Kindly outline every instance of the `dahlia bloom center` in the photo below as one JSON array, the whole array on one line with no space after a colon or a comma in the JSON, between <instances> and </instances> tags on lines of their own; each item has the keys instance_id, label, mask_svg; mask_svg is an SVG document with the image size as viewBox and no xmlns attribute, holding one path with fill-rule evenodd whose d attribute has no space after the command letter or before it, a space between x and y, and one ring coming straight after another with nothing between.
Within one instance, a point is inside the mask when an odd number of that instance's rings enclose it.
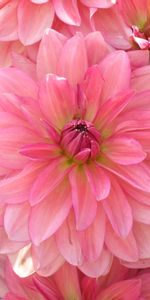
<instances>
[{"instance_id":1,"label":"dahlia bloom center","mask_svg":"<svg viewBox=\"0 0 150 300\"><path fill-rule=\"evenodd\" d=\"M76 119L78 120L73 120L64 126L64 127L61 133L60 144L65 153L71 157L73 157L77 155L83 151L87 151L88 152L87 159L92 158L96 158L99 153L100 149L100 135L99 131L95 128L93 124L84 120L80 120Z\"/></svg>"},{"instance_id":2,"label":"dahlia bloom center","mask_svg":"<svg viewBox=\"0 0 150 300\"><path fill-rule=\"evenodd\" d=\"M150 47L150 42L149 31L147 31L145 30L144 32L140 31L140 29L136 26L132 26L132 37L134 41L140 48L141 49L149 49Z\"/></svg>"}]
</instances>

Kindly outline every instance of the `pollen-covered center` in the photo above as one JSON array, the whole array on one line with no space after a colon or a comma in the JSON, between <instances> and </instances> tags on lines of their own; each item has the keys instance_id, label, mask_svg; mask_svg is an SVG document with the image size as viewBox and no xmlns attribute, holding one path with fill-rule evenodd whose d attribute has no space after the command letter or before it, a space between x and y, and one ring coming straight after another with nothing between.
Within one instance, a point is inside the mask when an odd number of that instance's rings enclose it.
<instances>
[{"instance_id":1,"label":"pollen-covered center","mask_svg":"<svg viewBox=\"0 0 150 300\"><path fill-rule=\"evenodd\" d=\"M88 149L88 151L86 151L90 154L88 155L87 159L91 158L93 159L97 157L99 153L100 149L100 135L99 131L95 128L93 124L84 120L72 120L72 121L65 125L63 129L62 128L60 143L61 147L69 157L73 157L76 156L83 151Z\"/></svg>"}]
</instances>

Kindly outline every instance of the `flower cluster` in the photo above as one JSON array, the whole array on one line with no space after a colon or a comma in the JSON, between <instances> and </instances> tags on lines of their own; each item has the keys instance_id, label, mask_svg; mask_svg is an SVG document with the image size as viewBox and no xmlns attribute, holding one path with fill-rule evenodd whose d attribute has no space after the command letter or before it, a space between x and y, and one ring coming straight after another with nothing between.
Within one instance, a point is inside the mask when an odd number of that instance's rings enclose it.
<instances>
[{"instance_id":1,"label":"flower cluster","mask_svg":"<svg viewBox=\"0 0 150 300\"><path fill-rule=\"evenodd\" d=\"M150 4L148 0L16 0L2 0L0 4L0 217L0 253L1 257L0 296L7 300L23 299L80 300L128 299L135 300L150 299L149 285L150 277L150 120L150 66L149 62L150 40Z\"/></svg>"}]
</instances>

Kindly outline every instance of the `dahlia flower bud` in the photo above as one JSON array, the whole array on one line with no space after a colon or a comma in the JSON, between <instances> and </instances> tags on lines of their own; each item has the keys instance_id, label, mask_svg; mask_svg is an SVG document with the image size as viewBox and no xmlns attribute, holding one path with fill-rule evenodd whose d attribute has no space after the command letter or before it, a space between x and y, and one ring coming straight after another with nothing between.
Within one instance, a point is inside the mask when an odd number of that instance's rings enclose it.
<instances>
[{"instance_id":1,"label":"dahlia flower bud","mask_svg":"<svg viewBox=\"0 0 150 300\"><path fill-rule=\"evenodd\" d=\"M61 136L61 145L65 152L72 157L75 156L78 158L80 154L83 150L85 154L87 159L91 157L92 158L96 158L100 150L100 144L99 146L100 138L100 134L97 129L96 129L92 123L82 120L78 119L80 120L73 120L69 123L65 125L62 131Z\"/></svg>"}]
</instances>

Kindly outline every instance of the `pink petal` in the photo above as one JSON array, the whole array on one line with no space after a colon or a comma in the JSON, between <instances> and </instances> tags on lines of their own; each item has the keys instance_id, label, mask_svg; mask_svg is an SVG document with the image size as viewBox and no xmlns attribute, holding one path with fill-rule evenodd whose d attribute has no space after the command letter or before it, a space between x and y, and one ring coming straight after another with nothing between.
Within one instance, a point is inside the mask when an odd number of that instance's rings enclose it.
<instances>
[{"instance_id":1,"label":"pink petal","mask_svg":"<svg viewBox=\"0 0 150 300\"><path fill-rule=\"evenodd\" d=\"M142 161L146 158L146 154L143 150L142 147L139 142L131 138L129 138L122 136L118 137L113 137L109 139L105 142L105 140L102 146L102 152L104 152L107 157L113 161L119 164L124 165L136 164Z\"/></svg>"},{"instance_id":2,"label":"pink petal","mask_svg":"<svg viewBox=\"0 0 150 300\"><path fill-rule=\"evenodd\" d=\"M63 46L66 40L66 37L60 33L52 29L48 29L50 28L46 29L39 47L39 49L37 57L37 71L38 77L39 79L43 77L47 74L50 73L56 73L58 60ZM48 52L48 56L47 54Z\"/></svg>"},{"instance_id":3,"label":"pink petal","mask_svg":"<svg viewBox=\"0 0 150 300\"><path fill-rule=\"evenodd\" d=\"M124 193L121 188L119 184L113 179L110 193L107 198L107 199L102 202L104 208L108 218L113 228L113 229L117 235L123 238L127 237L132 228L133 221L132 212L131 208Z\"/></svg>"},{"instance_id":4,"label":"pink petal","mask_svg":"<svg viewBox=\"0 0 150 300\"><path fill-rule=\"evenodd\" d=\"M78 9L77 2L76 0L62 0L56 1L58 0L53 0L54 7L57 15L62 21L70 25L74 25L79 26L81 21Z\"/></svg>"},{"instance_id":5,"label":"pink petal","mask_svg":"<svg viewBox=\"0 0 150 300\"><path fill-rule=\"evenodd\" d=\"M25 127L21 126L20 127L14 126L15 127L11 127L5 128L0 130L0 138L1 142L0 153L0 165L4 167L9 168L16 169L23 168L26 163L27 163L27 159L20 154L17 152L19 152L19 148L29 141L38 141L38 139L34 133L29 129Z\"/></svg>"},{"instance_id":6,"label":"pink petal","mask_svg":"<svg viewBox=\"0 0 150 300\"><path fill-rule=\"evenodd\" d=\"M130 184L132 186L139 189L140 190L146 192L150 192L150 171L146 164L142 163L140 163L136 165L131 165L125 166L117 165L111 162L112 161L109 162L105 160L103 167L109 170L113 173L115 174L126 182ZM100 164L101 166L103 165L101 164Z\"/></svg>"},{"instance_id":7,"label":"pink petal","mask_svg":"<svg viewBox=\"0 0 150 300\"><path fill-rule=\"evenodd\" d=\"M75 222L73 213L70 213L68 218L58 230L56 233L56 239L58 247L60 252L67 262L68 262L73 265L77 265L75 266L81 265L82 262L83 264L83 256L79 239L78 232L77 233Z\"/></svg>"},{"instance_id":8,"label":"pink petal","mask_svg":"<svg viewBox=\"0 0 150 300\"><path fill-rule=\"evenodd\" d=\"M64 178L71 169L71 168L64 159L65 158L61 157L53 160L52 161L49 165L45 167L43 171L38 175L32 187L30 194L30 204L33 205L37 204L38 203L44 199L50 193L62 182Z\"/></svg>"},{"instance_id":9,"label":"pink petal","mask_svg":"<svg viewBox=\"0 0 150 300\"><path fill-rule=\"evenodd\" d=\"M26 201L28 201L29 197L29 193L34 180L35 180L40 170L44 167L43 163L37 163L35 164L31 163L33 164L28 164L21 172L14 176L1 180L0 185L0 194L1 200L5 201L5 202L14 204L19 203Z\"/></svg>"},{"instance_id":10,"label":"pink petal","mask_svg":"<svg viewBox=\"0 0 150 300\"><path fill-rule=\"evenodd\" d=\"M7 234L4 230L4 228L0 227L0 238L1 242L0 249L0 254L4 254L4 255L16 252L17 251L21 248L25 246L26 243L24 242L20 242L12 241L8 238Z\"/></svg>"},{"instance_id":11,"label":"pink petal","mask_svg":"<svg viewBox=\"0 0 150 300\"><path fill-rule=\"evenodd\" d=\"M24 72L34 80L36 80L36 68L34 63L23 55L19 54L15 52L13 52L11 56L12 60L12 63L14 67L23 71Z\"/></svg>"},{"instance_id":12,"label":"pink petal","mask_svg":"<svg viewBox=\"0 0 150 300\"><path fill-rule=\"evenodd\" d=\"M45 200L34 206L31 210L29 226L30 235L33 242L36 245L40 244L41 242L45 240L53 234L61 225L66 218L69 212L71 206L70 193L70 189L68 183L69 182L62 182L55 190L51 192ZM43 218L44 215L44 220Z\"/></svg>"},{"instance_id":13,"label":"pink petal","mask_svg":"<svg viewBox=\"0 0 150 300\"><path fill-rule=\"evenodd\" d=\"M23 155L28 157L32 159L39 160L47 160L52 158L56 156L58 156L58 150L56 146L52 144L40 143L36 143L38 144L31 144L24 146L23 146L19 152Z\"/></svg>"},{"instance_id":14,"label":"pink petal","mask_svg":"<svg viewBox=\"0 0 150 300\"><path fill-rule=\"evenodd\" d=\"M72 299L81 300L81 292L80 288L78 275L77 268L68 264L69 263L65 263L54 275L54 280L56 284L64 299L68 299L68 300L72 298Z\"/></svg>"},{"instance_id":15,"label":"pink petal","mask_svg":"<svg viewBox=\"0 0 150 300\"><path fill-rule=\"evenodd\" d=\"M133 219L138 222L140 223L149 224L150 226L150 206L146 205L142 204L144 203L139 203L136 198L135 200L130 197L131 198L127 197L129 198L128 201L132 209Z\"/></svg>"},{"instance_id":16,"label":"pink petal","mask_svg":"<svg viewBox=\"0 0 150 300\"><path fill-rule=\"evenodd\" d=\"M9 239L13 241L17 241L22 242L27 241L29 240L28 229L28 219L30 210L30 206L25 201L25 203L9 205L6 208L4 216L4 226Z\"/></svg>"},{"instance_id":17,"label":"pink petal","mask_svg":"<svg viewBox=\"0 0 150 300\"><path fill-rule=\"evenodd\" d=\"M87 229L78 233L82 251L85 261L93 261L97 260L103 250L104 241L105 233L105 215L104 211L102 207L99 207L98 211L97 209L97 214L94 221L93 222Z\"/></svg>"},{"instance_id":18,"label":"pink petal","mask_svg":"<svg viewBox=\"0 0 150 300\"><path fill-rule=\"evenodd\" d=\"M0 92L5 93L11 93L22 97L26 97L37 98L37 87L34 81L27 75L23 72L14 68L3 68L5 69L0 69ZM28 89L27 87L28 85Z\"/></svg>"},{"instance_id":19,"label":"pink petal","mask_svg":"<svg viewBox=\"0 0 150 300\"><path fill-rule=\"evenodd\" d=\"M92 262L87 262L80 266L79 268L82 272L88 276L93 278L97 277L102 276L108 273L110 269L112 261L112 257L110 253L106 250L103 250L102 254L101 255L96 261Z\"/></svg>"},{"instance_id":20,"label":"pink petal","mask_svg":"<svg viewBox=\"0 0 150 300\"><path fill-rule=\"evenodd\" d=\"M106 172L101 168L97 165L93 163L94 164L88 164L85 168L87 178L95 196L98 201L101 200L105 199L109 194L110 190L110 186L111 184Z\"/></svg>"},{"instance_id":21,"label":"pink petal","mask_svg":"<svg viewBox=\"0 0 150 300\"><path fill-rule=\"evenodd\" d=\"M122 111L128 104L132 100L133 92L131 91L125 91L127 92L123 92L106 101L101 107L98 112L95 118L95 124L98 129L105 129L105 126L107 130L107 128L110 124ZM103 135L105 132L104 130L104 132Z\"/></svg>"},{"instance_id":22,"label":"pink petal","mask_svg":"<svg viewBox=\"0 0 150 300\"><path fill-rule=\"evenodd\" d=\"M86 110L85 117L88 121L92 121L98 111L100 104L100 97L102 89L103 84L103 80L99 67L96 65L88 69L87 73L86 74L85 79L81 85L82 90L86 97Z\"/></svg>"},{"instance_id":23,"label":"pink petal","mask_svg":"<svg viewBox=\"0 0 150 300\"><path fill-rule=\"evenodd\" d=\"M95 30L97 30L101 32L105 38L105 39L109 44L118 49L122 49L127 50L131 48L131 43L129 39L129 37L132 33L132 29L129 28L125 23L116 4L114 7L105 10L99 9L98 9L94 15L93 20L95 26Z\"/></svg>"},{"instance_id":24,"label":"pink petal","mask_svg":"<svg viewBox=\"0 0 150 300\"><path fill-rule=\"evenodd\" d=\"M112 226L107 226L106 238L105 241L108 248L113 254L121 259L122 259L129 262L134 262L138 260L139 258L138 245L132 233L130 233L125 239L117 236L111 227Z\"/></svg>"},{"instance_id":25,"label":"pink petal","mask_svg":"<svg viewBox=\"0 0 150 300\"><path fill-rule=\"evenodd\" d=\"M99 31L94 31L96 32L89 33L85 38L85 42L87 50L88 62L90 66L96 64L100 63L102 59L104 59L106 55L110 53L111 52L111 48L110 47L105 41L102 35ZM98 50L101 49L101 51Z\"/></svg>"},{"instance_id":26,"label":"pink petal","mask_svg":"<svg viewBox=\"0 0 150 300\"><path fill-rule=\"evenodd\" d=\"M75 108L75 90L71 87L66 79L55 75L47 75L46 80L41 84L40 89L40 96L39 100L41 109L44 114L49 122L57 128L63 129L62 128L66 123L72 119L74 114Z\"/></svg>"},{"instance_id":27,"label":"pink petal","mask_svg":"<svg viewBox=\"0 0 150 300\"><path fill-rule=\"evenodd\" d=\"M134 234L139 250L139 254L141 259L148 259L150 256L150 225L139 223L135 223L134 229L133 230Z\"/></svg>"},{"instance_id":28,"label":"pink petal","mask_svg":"<svg viewBox=\"0 0 150 300\"><path fill-rule=\"evenodd\" d=\"M10 3L6 3L4 7L0 8L0 40L3 41L9 41L16 40L18 39L17 26L17 9L18 1L14 0L10 1L8 2ZM8 21L9 19L9 23Z\"/></svg>"},{"instance_id":29,"label":"pink petal","mask_svg":"<svg viewBox=\"0 0 150 300\"><path fill-rule=\"evenodd\" d=\"M114 0L115 1L109 0L80 0L81 2L87 6L91 7L94 8L92 7L102 8L106 8L110 7L114 4L115 4L116 1Z\"/></svg>"},{"instance_id":30,"label":"pink petal","mask_svg":"<svg viewBox=\"0 0 150 300\"><path fill-rule=\"evenodd\" d=\"M19 3L18 10L18 20L19 32L18 30L19 37L21 41L24 45L29 45L33 44L41 39L42 35L44 32L45 28L49 27L52 24L54 16L54 12L52 4L50 2L46 3L43 5L37 5L25 0L21 0Z\"/></svg>"},{"instance_id":31,"label":"pink petal","mask_svg":"<svg viewBox=\"0 0 150 300\"><path fill-rule=\"evenodd\" d=\"M40 275L45 277L50 276L54 273L63 265L64 261L64 260L60 254L55 241L54 237L52 237L42 243L38 246L33 246L32 249L33 263L36 270Z\"/></svg>"},{"instance_id":32,"label":"pink petal","mask_svg":"<svg viewBox=\"0 0 150 300\"><path fill-rule=\"evenodd\" d=\"M117 51L112 53L105 58L100 65L100 67L104 80L104 84L103 91L102 95L103 99L107 99L129 88L130 74L130 66L128 57L126 53L122 51ZM118 71L119 68L119 73Z\"/></svg>"},{"instance_id":33,"label":"pink petal","mask_svg":"<svg viewBox=\"0 0 150 300\"><path fill-rule=\"evenodd\" d=\"M124 18L126 23L130 26L134 24L139 24L139 26L141 21L143 25L144 24L145 24L147 20L147 13L148 5L147 1L142 1L142 2L139 0L134 0L132 3L130 0L122 1L119 0L118 3L121 14L122 12L123 18ZM138 13L139 11L140 13L140 14Z\"/></svg>"},{"instance_id":34,"label":"pink petal","mask_svg":"<svg viewBox=\"0 0 150 300\"><path fill-rule=\"evenodd\" d=\"M70 181L72 189L72 201L75 214L76 222L76 226L77 230L83 230L87 228L92 222L96 216L97 206L96 200L91 190L89 182L88 182L84 173L82 169L79 167L80 168L73 169L71 173L70 174Z\"/></svg>"},{"instance_id":35,"label":"pink petal","mask_svg":"<svg viewBox=\"0 0 150 300\"><path fill-rule=\"evenodd\" d=\"M131 85L133 89L140 92L144 91L149 90L150 73L150 66L149 65L139 68L135 69L132 73L132 76Z\"/></svg>"},{"instance_id":36,"label":"pink petal","mask_svg":"<svg viewBox=\"0 0 150 300\"><path fill-rule=\"evenodd\" d=\"M142 67L148 65L149 61L149 50L141 50L135 49L137 50L132 50L127 52L129 58L132 66L133 68L137 68Z\"/></svg>"},{"instance_id":37,"label":"pink petal","mask_svg":"<svg viewBox=\"0 0 150 300\"><path fill-rule=\"evenodd\" d=\"M73 85L75 85L81 82L82 82L83 79L88 66L86 49L84 40L83 36L79 33L76 33L76 35L69 39L68 39L63 48L59 57L58 64L58 74L67 78L69 82Z\"/></svg>"},{"instance_id":38,"label":"pink petal","mask_svg":"<svg viewBox=\"0 0 150 300\"><path fill-rule=\"evenodd\" d=\"M141 280L139 279L133 279L129 280L126 280L118 282L108 287L101 292L100 293L96 299L96 300L107 299L122 299L127 300L125 299L135 300L139 299L143 300L140 298L139 298L141 295Z\"/></svg>"}]
</instances>

